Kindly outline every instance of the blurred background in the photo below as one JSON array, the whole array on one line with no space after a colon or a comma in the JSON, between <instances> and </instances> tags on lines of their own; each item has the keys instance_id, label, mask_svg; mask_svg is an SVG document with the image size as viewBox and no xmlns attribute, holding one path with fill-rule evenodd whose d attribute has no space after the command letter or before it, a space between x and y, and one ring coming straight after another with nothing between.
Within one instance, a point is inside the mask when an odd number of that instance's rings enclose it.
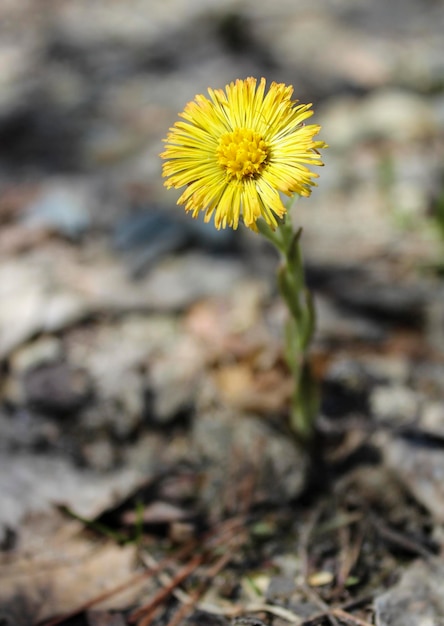
<instances>
[{"instance_id":1,"label":"blurred background","mask_svg":"<svg viewBox=\"0 0 444 626\"><path fill-rule=\"evenodd\" d=\"M298 201L291 216L302 227L308 282L315 292L318 327L312 358L316 373L323 382L322 429L341 445L329 462L345 468L369 462L376 471L352 476L334 508L368 511L367 493L394 529L432 534L429 514L442 522L433 538L442 551L444 399L444 0L1 0L0 5L0 549L7 551L0 594L22 611L22 591L34 598L29 617L7 623L24 624L72 609L132 573L135 558L109 544L112 559L96 567L94 540L88 548L95 569L72 569L72 555L54 530L69 523L51 505L62 502L80 515L96 519L108 509L118 511L105 522L134 535L136 503L142 503L144 525L154 524L154 542L170 533L179 542L206 521L246 512L257 502L282 506L297 499L306 484L307 459L282 429L292 385L281 359L283 310L274 286L277 258L259 236L243 229L219 232L175 206L178 193L163 188L160 158L162 140L186 103L198 94L250 75L293 85L296 99L314 104L314 121L323 126L319 138L330 144L313 197ZM19 545L27 556L49 550L66 564L50 571L36 559L25 580L7 557ZM371 580L383 565L392 577L393 559L383 560L369 538L365 512L358 542L374 560L356 580ZM400 489L380 504L391 474L426 508L419 514ZM332 551L314 535L316 550L327 550L312 568L330 569ZM413 427L422 434L410 441L395 436ZM335 553L343 564L344 533ZM293 517L297 534L304 517ZM441 604L420 599L418 607ZM41 589L50 589L43 607ZM49 515L42 524L35 512ZM310 520L305 542L316 523Z\"/></svg>"},{"instance_id":2,"label":"blurred background","mask_svg":"<svg viewBox=\"0 0 444 626\"><path fill-rule=\"evenodd\" d=\"M307 230L306 254L325 263L361 262L374 255L421 257L436 253L436 244L426 225L441 210L443 189L444 61L442 37L444 6L441 0L395 0L391 2L355 0L321 0L315 4L303 0L260 3L247 0L170 0L98 1L4 0L0 9L0 62L1 66L0 135L2 246L12 245L8 227L17 219L57 229L72 238L94 229L114 229L117 219L147 207L171 208L177 196L163 190L158 156L162 139L186 102L209 87L221 87L231 80L251 75L294 85L296 98L314 103L316 122L323 125L322 138L331 145L313 201L302 203L295 219ZM127 232L116 235L120 246Z\"/></svg>"},{"instance_id":3,"label":"blurred background","mask_svg":"<svg viewBox=\"0 0 444 626\"><path fill-rule=\"evenodd\" d=\"M314 104L315 122L322 125L321 139L330 144L313 197L299 201L293 213L295 224L302 226L309 281L316 292L319 315L318 349L325 352L318 365L320 375L333 377L333 388L346 387L340 401L325 402L324 412L339 416L357 408L394 415L403 407L417 407L427 393L435 404L442 394L443 366L438 357L443 344L444 184L444 2L440 0L273 0L3 0L0 5L0 330L1 383L0 444L11 496L1 507L4 522L12 528L28 506L38 476L47 482L43 500L60 491L60 472L37 455L49 451L99 472L130 466L145 474L162 464L195 453L180 437L165 451L174 426L189 425L200 379L210 366L217 374L212 383L237 410L280 411L289 392L278 366L282 316L274 289L275 257L254 233L220 231L188 217L175 204L178 194L163 188L159 155L169 126L194 94L252 75L294 85L296 99ZM386 353L362 373L347 350L357 343ZM414 359L433 348L435 361L413 371ZM372 391L370 381L397 388L398 396ZM67 477L77 507L86 493ZM196 435L201 447L214 435ZM332 353L342 364L329 370ZM13 482L14 466L20 471L19 487ZM435 423L442 423L443 415L435 410Z\"/></svg>"}]
</instances>

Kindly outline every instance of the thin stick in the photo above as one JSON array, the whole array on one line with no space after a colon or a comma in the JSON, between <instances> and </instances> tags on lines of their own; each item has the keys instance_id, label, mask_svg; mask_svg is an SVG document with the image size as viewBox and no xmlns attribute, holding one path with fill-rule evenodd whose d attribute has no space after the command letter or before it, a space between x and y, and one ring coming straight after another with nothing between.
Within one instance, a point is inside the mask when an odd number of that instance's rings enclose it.
<instances>
[{"instance_id":1,"label":"thin stick","mask_svg":"<svg viewBox=\"0 0 444 626\"><path fill-rule=\"evenodd\" d=\"M289 610L282 607L268 604L264 603L265 604L255 604L247 605L241 609L243 610L237 612L238 615L245 612L250 613L258 613L265 612L280 618L292 624L296 624L298 626L303 626L302 619ZM234 613L233 617L236 615Z\"/></svg>"},{"instance_id":2,"label":"thin stick","mask_svg":"<svg viewBox=\"0 0 444 626\"><path fill-rule=\"evenodd\" d=\"M173 594L176 598L178 600L183 603L187 603L190 599L190 595L185 592L182 588L174 589ZM152 555L148 554L144 554L140 556L142 561L146 566L147 568L151 568L157 566L157 562ZM172 582L172 576L163 570L156 575L161 584L165 586Z\"/></svg>"},{"instance_id":3,"label":"thin stick","mask_svg":"<svg viewBox=\"0 0 444 626\"><path fill-rule=\"evenodd\" d=\"M167 626L179 626L205 592L212 581L225 567L230 562L234 555L234 550L238 547L241 542L238 537L235 537L236 541L234 546L230 546L215 562L213 565L208 568L203 579L195 590L190 594L188 600L176 613L168 623Z\"/></svg>"},{"instance_id":4,"label":"thin stick","mask_svg":"<svg viewBox=\"0 0 444 626\"><path fill-rule=\"evenodd\" d=\"M144 616L138 623L137 626L149 626L161 611L162 607L159 606L147 612Z\"/></svg>"},{"instance_id":5,"label":"thin stick","mask_svg":"<svg viewBox=\"0 0 444 626\"><path fill-rule=\"evenodd\" d=\"M152 597L150 601L129 615L128 623L134 623L146 613L151 611L162 603L182 581L186 579L201 563L203 559L203 554L197 554L187 563L181 568L173 578L169 585L166 586L161 589Z\"/></svg>"},{"instance_id":6,"label":"thin stick","mask_svg":"<svg viewBox=\"0 0 444 626\"><path fill-rule=\"evenodd\" d=\"M349 526L341 530L344 531L339 534L343 539L343 546L340 557L339 568L337 575L337 587L343 590L347 579L354 566L356 565L360 555L364 537L362 532L360 532L351 544L350 537Z\"/></svg>"},{"instance_id":7,"label":"thin stick","mask_svg":"<svg viewBox=\"0 0 444 626\"><path fill-rule=\"evenodd\" d=\"M196 540L193 540L176 553L165 558L158 562L155 566L134 575L124 582L102 593L87 601L75 609L44 623L44 626L57 626L67 620L89 609L115 595L117 595L136 583L150 577L163 569L175 560L181 559L188 555L198 545Z\"/></svg>"},{"instance_id":8,"label":"thin stick","mask_svg":"<svg viewBox=\"0 0 444 626\"><path fill-rule=\"evenodd\" d=\"M382 537L395 544L413 553L421 556L427 560L433 559L435 556L432 551L431 551L412 539L389 527L374 515L372 515L370 519L377 532L379 532Z\"/></svg>"},{"instance_id":9,"label":"thin stick","mask_svg":"<svg viewBox=\"0 0 444 626\"><path fill-rule=\"evenodd\" d=\"M126 581L96 596L69 612L44 622L43 626L57 626L67 620L81 613L110 598L123 592L133 585L156 574L168 566L175 561L179 561L186 557L202 543L193 539L175 553L162 559L154 566L132 576ZM209 532L203 540L210 543L215 540L216 545L225 537L227 533L232 533L238 526L242 526L245 521L243 517L236 517L228 519L224 522L215 530Z\"/></svg>"},{"instance_id":10,"label":"thin stick","mask_svg":"<svg viewBox=\"0 0 444 626\"><path fill-rule=\"evenodd\" d=\"M353 615L339 608L334 608L336 609L331 609L331 613L337 617L342 620L353 624L357 626L374 626L368 622Z\"/></svg>"},{"instance_id":11,"label":"thin stick","mask_svg":"<svg viewBox=\"0 0 444 626\"><path fill-rule=\"evenodd\" d=\"M138 622L138 626L148 626L151 622L155 615L155 610L171 593L182 598L186 595L186 600L185 605L190 608L196 603L200 596L197 592L188 595L181 589L177 589L178 585L190 575L194 570L204 559L204 553L197 555L173 577L164 573L162 577L165 586L146 604L135 611L129 616L128 621L131 623L142 617L141 621ZM208 543L215 547L224 541L228 541L232 537L238 526L244 523L244 518L237 517L229 520L219 527L219 533L215 536L215 530L208 535L210 539L204 547L208 550ZM228 561L225 553L219 560L224 564ZM208 575L210 581L212 577ZM184 609L185 614L188 612Z\"/></svg>"},{"instance_id":12,"label":"thin stick","mask_svg":"<svg viewBox=\"0 0 444 626\"><path fill-rule=\"evenodd\" d=\"M198 601L200 597L204 594L212 580L225 566L231 559L233 555L231 554L223 554L210 569L206 572L205 579L201 581L197 589L196 589L190 594L189 601L183 604L168 623L167 626L179 626Z\"/></svg>"},{"instance_id":13,"label":"thin stick","mask_svg":"<svg viewBox=\"0 0 444 626\"><path fill-rule=\"evenodd\" d=\"M323 611L325 616L328 620L332 626L339 626L337 620L330 614L331 612L328 606L322 599L318 593L313 589L307 585L303 585L302 588L306 595L310 599Z\"/></svg>"}]
</instances>

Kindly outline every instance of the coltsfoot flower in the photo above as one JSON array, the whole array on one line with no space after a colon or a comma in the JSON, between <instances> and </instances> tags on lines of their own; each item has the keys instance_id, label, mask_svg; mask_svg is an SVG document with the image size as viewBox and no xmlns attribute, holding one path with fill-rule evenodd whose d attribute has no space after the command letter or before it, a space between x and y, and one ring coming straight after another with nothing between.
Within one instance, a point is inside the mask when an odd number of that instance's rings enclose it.
<instances>
[{"instance_id":1,"label":"coltsfoot flower","mask_svg":"<svg viewBox=\"0 0 444 626\"><path fill-rule=\"evenodd\" d=\"M323 166L318 150L327 146L324 142L314 140L320 129L319 125L303 123L312 115L311 104L298 104L298 100L291 100L293 87L273 82L266 94L266 82L263 77L258 84L254 77L228 84L225 89L208 89L209 97L197 95L179 115L185 121L176 121L165 140L166 148L160 156L164 159L163 172L166 188L186 188L177 202L195 217L201 212L205 213L205 221L209 221L213 215L216 228L237 227L241 219L248 228L257 230L256 221L262 217L273 230L278 226L278 218L283 218L287 210L281 199L281 193L290 197L294 195L309 196L318 174L311 172L307 165Z\"/></svg>"}]
</instances>

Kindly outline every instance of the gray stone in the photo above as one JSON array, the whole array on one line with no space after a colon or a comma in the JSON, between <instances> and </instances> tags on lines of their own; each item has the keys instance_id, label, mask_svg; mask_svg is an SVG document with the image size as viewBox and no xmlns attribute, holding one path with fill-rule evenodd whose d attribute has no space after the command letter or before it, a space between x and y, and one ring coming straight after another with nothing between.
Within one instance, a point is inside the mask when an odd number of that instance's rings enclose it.
<instances>
[{"instance_id":1,"label":"gray stone","mask_svg":"<svg viewBox=\"0 0 444 626\"><path fill-rule=\"evenodd\" d=\"M273 502L281 504L290 501L299 495L304 487L308 465L306 452L297 446L288 436L275 431L263 418L258 418L253 415L235 413L226 409L209 408L200 412L194 422L192 433L192 453L202 464L202 500L211 504L212 511L216 514L228 509L243 510L242 494L237 488L250 473L254 483L252 497L254 502Z\"/></svg>"},{"instance_id":2,"label":"gray stone","mask_svg":"<svg viewBox=\"0 0 444 626\"><path fill-rule=\"evenodd\" d=\"M439 132L439 124L434 113L433 104L420 96L410 92L390 89L375 92L362 101L351 97L345 97L332 100L331 104L322 111L322 117L323 131L329 142L336 147L349 147L365 139L383 138L398 141L409 141L423 137L427 138Z\"/></svg>"},{"instance_id":3,"label":"gray stone","mask_svg":"<svg viewBox=\"0 0 444 626\"><path fill-rule=\"evenodd\" d=\"M70 462L64 459L33 454L18 454L14 452L0 455L0 532L8 527L16 530L24 516L31 513L47 511L57 504L65 504L82 516L93 517L115 502L129 493L142 479L141 475L133 469L120 469L117 473L101 474L74 467Z\"/></svg>"},{"instance_id":4,"label":"gray stone","mask_svg":"<svg viewBox=\"0 0 444 626\"><path fill-rule=\"evenodd\" d=\"M444 597L442 591L444 584L444 565L438 561L418 561L409 566L403 573L399 583L385 593L377 597L374 602L376 626L437 626L444 623Z\"/></svg>"},{"instance_id":5,"label":"gray stone","mask_svg":"<svg viewBox=\"0 0 444 626\"><path fill-rule=\"evenodd\" d=\"M62 282L55 281L50 267L56 271L59 260L57 253L50 262L46 252L36 256L32 255L2 263L0 271L0 298L2 302L0 309L0 358L4 358L19 345L39 332L59 330L68 324L83 317L87 310L87 304L84 296L78 292L70 291ZM63 271L60 266L58 270Z\"/></svg>"},{"instance_id":6,"label":"gray stone","mask_svg":"<svg viewBox=\"0 0 444 626\"><path fill-rule=\"evenodd\" d=\"M42 228L59 233L67 237L75 239L86 231L90 225L90 216L95 208L96 201L89 186L74 180L64 180L54 181L45 187L35 201L26 208L24 223L29 228Z\"/></svg>"},{"instance_id":7,"label":"gray stone","mask_svg":"<svg viewBox=\"0 0 444 626\"><path fill-rule=\"evenodd\" d=\"M444 455L442 446L432 447L417 441L389 438L383 445L384 461L417 500L440 522L444 522Z\"/></svg>"},{"instance_id":8,"label":"gray stone","mask_svg":"<svg viewBox=\"0 0 444 626\"><path fill-rule=\"evenodd\" d=\"M422 430L430 434L444 439L444 405L443 401L435 401L433 402L429 402L425 405L421 415L421 420L420 422Z\"/></svg>"},{"instance_id":9,"label":"gray stone","mask_svg":"<svg viewBox=\"0 0 444 626\"><path fill-rule=\"evenodd\" d=\"M117 450L108 439L103 438L95 441L90 441L82 447L82 454L88 468L99 472L103 472L111 470L114 468L116 464Z\"/></svg>"},{"instance_id":10,"label":"gray stone","mask_svg":"<svg viewBox=\"0 0 444 626\"><path fill-rule=\"evenodd\" d=\"M26 449L31 450L53 446L56 442L60 441L61 435L61 425L49 417L34 413L25 408L20 408L11 415L0 412L0 452L10 452L14 450L22 450Z\"/></svg>"},{"instance_id":11,"label":"gray stone","mask_svg":"<svg viewBox=\"0 0 444 626\"><path fill-rule=\"evenodd\" d=\"M37 410L59 415L66 416L78 411L86 402L89 398L91 393L91 381L85 370L77 370L70 367L64 362L44 364L25 371L23 382L25 401L29 406Z\"/></svg>"},{"instance_id":12,"label":"gray stone","mask_svg":"<svg viewBox=\"0 0 444 626\"><path fill-rule=\"evenodd\" d=\"M403 355L384 353L383 355L373 354L363 354L360 361L365 369L374 380L385 381L392 385L404 387L408 385L412 370L410 362Z\"/></svg>"},{"instance_id":13,"label":"gray stone","mask_svg":"<svg viewBox=\"0 0 444 626\"><path fill-rule=\"evenodd\" d=\"M361 316L339 306L331 299L327 298L320 294L316 294L315 298L317 329L316 328L317 336L322 340L327 340L332 339L339 340L381 341L386 335L385 329L381 325L367 317Z\"/></svg>"},{"instance_id":14,"label":"gray stone","mask_svg":"<svg viewBox=\"0 0 444 626\"><path fill-rule=\"evenodd\" d=\"M419 421L420 411L424 401L423 395L405 386L399 385L377 385L370 393L369 403L373 414L377 420L386 421L403 425Z\"/></svg>"},{"instance_id":15,"label":"gray stone","mask_svg":"<svg viewBox=\"0 0 444 626\"><path fill-rule=\"evenodd\" d=\"M25 344L15 351L11 357L10 362L11 367L15 374L20 374L27 370L42 364L58 361L62 358L62 346L61 342L58 338L51 336L45 336L33 341Z\"/></svg>"}]
</instances>

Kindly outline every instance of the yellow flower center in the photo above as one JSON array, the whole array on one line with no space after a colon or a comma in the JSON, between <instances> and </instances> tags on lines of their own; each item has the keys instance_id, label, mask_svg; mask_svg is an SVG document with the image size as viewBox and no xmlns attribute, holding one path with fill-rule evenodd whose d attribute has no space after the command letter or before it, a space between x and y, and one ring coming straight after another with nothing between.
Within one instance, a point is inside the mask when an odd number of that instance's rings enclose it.
<instances>
[{"instance_id":1,"label":"yellow flower center","mask_svg":"<svg viewBox=\"0 0 444 626\"><path fill-rule=\"evenodd\" d=\"M230 180L236 179L240 181L247 178L255 178L261 173L266 165L269 158L269 150L267 145L259 133L249 129L243 128L238 128L231 132L228 132L222 135L216 152L219 164L225 169Z\"/></svg>"}]
</instances>

